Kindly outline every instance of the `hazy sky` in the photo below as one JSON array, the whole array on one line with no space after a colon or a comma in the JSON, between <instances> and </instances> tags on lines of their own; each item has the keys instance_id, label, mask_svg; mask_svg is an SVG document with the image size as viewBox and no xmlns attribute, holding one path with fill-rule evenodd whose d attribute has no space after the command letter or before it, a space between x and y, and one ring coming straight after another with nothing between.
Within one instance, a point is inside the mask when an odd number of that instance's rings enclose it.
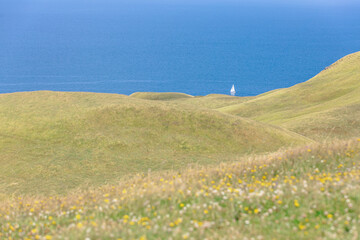
<instances>
[{"instance_id":1,"label":"hazy sky","mask_svg":"<svg viewBox=\"0 0 360 240\"><path fill-rule=\"evenodd\" d=\"M330 6L351 5L355 4L359 5L360 1L358 0L147 0L149 1L143 0L133 0L129 2L133 2L135 1L140 2L145 2L149 3L153 2L174 3L201 3L205 4L210 3L244 3L249 4L247 3L254 4L273 4L296 5L319 6L325 6L323 7ZM98 0L93 0L94 3ZM126 2L126 1L123 0L121 1Z\"/></svg>"},{"instance_id":2,"label":"hazy sky","mask_svg":"<svg viewBox=\"0 0 360 240\"><path fill-rule=\"evenodd\" d=\"M69 11L111 11L119 7L132 5L145 10L147 6L153 5L156 6L162 5L175 6L201 6L222 5L220 6L234 5L248 7L246 6L258 7L267 9L270 4L272 7L276 6L283 7L294 10L299 7L304 8L313 8L319 11L325 11L329 9L340 11L344 8L351 8L355 9L360 8L360 0L50 0L0 0L0 22L2 15L13 12L27 12L36 9L36 11L41 11L50 13L57 10L59 8L69 8Z\"/></svg>"},{"instance_id":3,"label":"hazy sky","mask_svg":"<svg viewBox=\"0 0 360 240\"><path fill-rule=\"evenodd\" d=\"M193 3L195 4L200 3L204 4L211 3L237 3L242 4L240 3L263 4L279 4L292 5L325 6L323 7L329 6L350 5L355 4L360 5L360 0L63 0L60 2L70 2L68 3L82 2L87 4L112 2L123 3L127 3L125 2L131 3L135 2L142 3L156 3L160 2L169 4L174 3L178 3L189 4ZM0 0L0 6L3 4L9 3L13 4L20 3L26 4L25 3L31 4L39 2L48 2L46 3L56 2L56 0L51 1L45 0Z\"/></svg>"}]
</instances>

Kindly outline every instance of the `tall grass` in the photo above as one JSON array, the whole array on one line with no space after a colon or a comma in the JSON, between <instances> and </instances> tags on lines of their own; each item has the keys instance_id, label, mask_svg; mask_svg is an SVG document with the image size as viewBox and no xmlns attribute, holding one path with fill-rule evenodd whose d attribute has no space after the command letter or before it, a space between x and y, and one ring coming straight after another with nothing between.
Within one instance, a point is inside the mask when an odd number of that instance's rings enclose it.
<instances>
[{"instance_id":1,"label":"tall grass","mask_svg":"<svg viewBox=\"0 0 360 240\"><path fill-rule=\"evenodd\" d=\"M210 167L196 167L188 170L163 173L140 174L118 184L73 192L64 197L59 196L14 198L0 204L0 214L1 234L3 238L46 239L251 239L358 239L360 229L360 139L352 141L320 145L316 144L301 148L289 149L285 151L251 158L247 160Z\"/></svg>"}]
</instances>

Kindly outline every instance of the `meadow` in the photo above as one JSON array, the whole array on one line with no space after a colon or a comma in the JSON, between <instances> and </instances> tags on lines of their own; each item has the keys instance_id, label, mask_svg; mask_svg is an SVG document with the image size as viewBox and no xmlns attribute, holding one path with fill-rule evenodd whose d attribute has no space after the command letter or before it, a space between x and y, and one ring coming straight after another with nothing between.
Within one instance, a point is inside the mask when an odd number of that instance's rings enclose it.
<instances>
[{"instance_id":1,"label":"meadow","mask_svg":"<svg viewBox=\"0 0 360 240\"><path fill-rule=\"evenodd\" d=\"M155 171L184 168L190 164L208 164L234 160L240 156L269 151L275 151L281 147L305 144L311 140L288 130L236 116L221 113L215 110L199 108L166 101L152 101L114 94L72 93L50 92L38 92L4 94L0 95L0 165L0 196L15 193L41 194L65 192L80 187L100 185L141 172Z\"/></svg>"},{"instance_id":2,"label":"meadow","mask_svg":"<svg viewBox=\"0 0 360 240\"><path fill-rule=\"evenodd\" d=\"M276 90L253 97L236 97L214 94L201 97L178 93L135 93L131 95L59 92L48 91L1 94L0 101L0 235L2 239L191 239L360 239L360 138L359 125L360 83L360 53L355 53L340 60L308 81L289 88Z\"/></svg>"},{"instance_id":3,"label":"meadow","mask_svg":"<svg viewBox=\"0 0 360 240\"><path fill-rule=\"evenodd\" d=\"M172 171L152 175L140 174L114 185L107 185L99 188L73 192L65 196L52 195L47 197L20 197L4 202L0 205L1 236L6 239L165 239L358 239L360 228L360 139L353 141L303 147L252 158L246 158L235 163L227 163L209 167L198 167L181 171Z\"/></svg>"}]
</instances>

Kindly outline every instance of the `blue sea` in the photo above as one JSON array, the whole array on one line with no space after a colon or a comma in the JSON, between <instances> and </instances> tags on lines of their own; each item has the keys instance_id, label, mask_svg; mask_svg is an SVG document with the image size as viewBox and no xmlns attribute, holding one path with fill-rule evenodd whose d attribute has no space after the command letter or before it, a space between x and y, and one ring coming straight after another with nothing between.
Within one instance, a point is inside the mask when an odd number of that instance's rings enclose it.
<instances>
[{"instance_id":1,"label":"blue sea","mask_svg":"<svg viewBox=\"0 0 360 240\"><path fill-rule=\"evenodd\" d=\"M337 0L313 4L316 0L304 3L287 1L273 1L187 0L146 0L50 0L0 0L0 93L24 91L45 90L98 92L128 94L140 91L173 92L182 92L194 95L204 95L212 93L228 94L233 83L236 87L238 96L256 95L273 89L288 87L307 80L341 57L360 50L360 4L353 2L326 4Z\"/></svg>"}]
</instances>

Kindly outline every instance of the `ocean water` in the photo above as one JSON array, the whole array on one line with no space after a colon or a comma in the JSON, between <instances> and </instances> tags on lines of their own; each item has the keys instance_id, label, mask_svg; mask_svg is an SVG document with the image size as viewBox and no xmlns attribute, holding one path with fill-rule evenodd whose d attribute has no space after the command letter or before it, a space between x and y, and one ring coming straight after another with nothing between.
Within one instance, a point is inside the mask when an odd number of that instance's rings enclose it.
<instances>
[{"instance_id":1,"label":"ocean water","mask_svg":"<svg viewBox=\"0 0 360 240\"><path fill-rule=\"evenodd\" d=\"M235 84L238 96L256 95L273 89L288 87L307 80L338 59L350 53L360 50L360 4L352 3L341 5L322 5L281 3L271 4L260 1L249 3L238 1L186 1L171 0L167 1L77 0L0 0L0 93L41 90L72 91L84 91L129 94L139 91L174 92L182 92L194 95L204 95L212 93L229 94L231 86Z\"/></svg>"}]
</instances>

